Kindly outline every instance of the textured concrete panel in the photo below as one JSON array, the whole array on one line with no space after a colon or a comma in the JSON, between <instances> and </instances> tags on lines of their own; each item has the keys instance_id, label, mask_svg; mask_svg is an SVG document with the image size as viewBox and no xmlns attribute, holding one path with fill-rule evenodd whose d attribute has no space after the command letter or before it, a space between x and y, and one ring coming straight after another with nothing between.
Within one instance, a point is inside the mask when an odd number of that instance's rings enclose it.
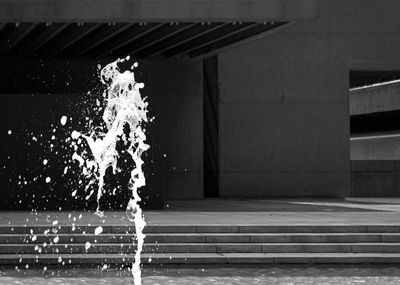
<instances>
[{"instance_id":1,"label":"textured concrete panel","mask_svg":"<svg viewBox=\"0 0 400 285\"><path fill-rule=\"evenodd\" d=\"M350 194L349 147L348 88L347 71L340 56L337 61L326 61L321 53L319 59L310 44L302 44L297 36L297 48L292 39L276 35L244 48L240 52L248 56L242 57L233 51L220 56L221 81L220 126L220 148L221 194L225 196L265 197L294 196L345 196ZM279 47L279 43L298 49L302 55ZM326 72L327 66L338 71L332 77ZM324 44L329 47L328 42Z\"/></svg>"},{"instance_id":2,"label":"textured concrete panel","mask_svg":"<svg viewBox=\"0 0 400 285\"><path fill-rule=\"evenodd\" d=\"M347 107L343 105L329 104L221 104L220 112L221 122L225 123L221 131L223 142L220 149L221 160L220 161L224 171L248 172L279 171L301 172L312 171L341 171L348 167L348 161L342 158L348 156L348 149L342 147L346 140L338 139L338 134L345 139L347 135L346 130L338 129L338 125L348 125ZM330 143L329 148L323 142Z\"/></svg>"}]
</instances>

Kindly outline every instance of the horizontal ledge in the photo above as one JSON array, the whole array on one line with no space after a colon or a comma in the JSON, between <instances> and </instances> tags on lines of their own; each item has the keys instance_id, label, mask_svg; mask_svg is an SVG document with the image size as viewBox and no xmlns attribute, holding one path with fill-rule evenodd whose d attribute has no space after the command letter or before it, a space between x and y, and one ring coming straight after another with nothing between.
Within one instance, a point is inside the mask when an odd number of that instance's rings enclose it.
<instances>
[{"instance_id":1,"label":"horizontal ledge","mask_svg":"<svg viewBox=\"0 0 400 285\"><path fill-rule=\"evenodd\" d=\"M299 253L277 253L273 254L261 253L234 253L228 254L206 253L197 253L195 254L181 253L176 254L168 253L162 254L142 254L141 258L143 263L148 264L202 264L219 264L223 263L228 264L252 264L280 263L284 264L307 263L339 263L343 264L350 263L400 263L400 254L396 253ZM25 266L25 264L39 265L44 264L60 264L58 257L62 258L66 265L71 264L78 264L93 265L106 263L119 264L126 264L134 261L134 255L122 256L118 254L60 254L56 255L50 254L44 254L37 258L35 254L11 255L1 255L0 264L7 265L18 265Z\"/></svg>"}]
</instances>

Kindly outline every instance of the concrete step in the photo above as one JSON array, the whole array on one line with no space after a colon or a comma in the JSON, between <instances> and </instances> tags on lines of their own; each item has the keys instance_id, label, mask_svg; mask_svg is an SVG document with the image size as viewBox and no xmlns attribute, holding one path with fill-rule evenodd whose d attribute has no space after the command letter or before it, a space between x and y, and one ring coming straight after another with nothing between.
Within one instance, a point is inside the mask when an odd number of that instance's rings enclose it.
<instances>
[{"instance_id":1,"label":"concrete step","mask_svg":"<svg viewBox=\"0 0 400 285\"><path fill-rule=\"evenodd\" d=\"M299 254L293 253L276 253L272 254L260 253L230 253L220 254L214 253L182 254L174 254L142 254L142 262L145 264L242 264L367 264L371 263L396 264L400 264L400 254L396 253L379 254L377 253L303 253ZM11 254L7 255L0 255L0 265L19 266L24 268L27 264L35 266L68 264L73 265L77 265L81 264L88 265L95 265L110 264L114 265L129 264L134 261L133 255L108 254L61 254L57 255L49 254L36 255L32 254L26 254L20 255Z\"/></svg>"},{"instance_id":2,"label":"concrete step","mask_svg":"<svg viewBox=\"0 0 400 285\"><path fill-rule=\"evenodd\" d=\"M276 225L150 225L145 228L145 233L400 233L400 225L286 225L282 226ZM41 234L49 230L54 233L94 233L95 228L99 225L77 225L74 227L69 224L67 225L56 225L52 226L46 225L37 225L33 226L29 225L14 226L8 225L0 225L0 234ZM103 229L103 233L112 233L127 234L136 232L134 225L106 225L102 224Z\"/></svg>"},{"instance_id":3,"label":"concrete step","mask_svg":"<svg viewBox=\"0 0 400 285\"><path fill-rule=\"evenodd\" d=\"M382 242L391 243L400 242L400 233L322 233L287 233L283 234L269 233L180 233L175 234L171 233L159 233L157 234L147 234L145 241L147 243L326 243L354 243L365 242L363 243ZM0 234L0 244L24 244L22 243L37 244L50 243L58 236L58 243L68 244L89 242L94 243L129 243L135 240L135 234L111 234L109 233L97 235L91 234L46 234L30 235L24 234Z\"/></svg>"},{"instance_id":4,"label":"concrete step","mask_svg":"<svg viewBox=\"0 0 400 285\"><path fill-rule=\"evenodd\" d=\"M144 253L400 253L400 243L185 243L181 244L171 243L164 243L160 244L148 243L144 245ZM85 244L53 244L44 246L29 244L7 244L0 246L0 254L37 254L41 253L45 254L90 253L102 253L106 254L119 253L135 253L136 249L135 245L131 243L99 244L93 244L87 249L85 249Z\"/></svg>"},{"instance_id":5,"label":"concrete step","mask_svg":"<svg viewBox=\"0 0 400 285\"><path fill-rule=\"evenodd\" d=\"M400 226L380 225L287 225L283 226L265 225L153 225L146 227L147 237L145 241L143 259L144 263L292 263L400 263ZM94 232L98 225L58 225L52 226L0 226L0 264L58 264L63 262L67 264L94 264L111 263L120 264L132 262L133 256L136 251L134 227L121 225L100 225L104 228L101 234L95 236ZM84 248L87 242L91 243L89 248Z\"/></svg>"}]
</instances>

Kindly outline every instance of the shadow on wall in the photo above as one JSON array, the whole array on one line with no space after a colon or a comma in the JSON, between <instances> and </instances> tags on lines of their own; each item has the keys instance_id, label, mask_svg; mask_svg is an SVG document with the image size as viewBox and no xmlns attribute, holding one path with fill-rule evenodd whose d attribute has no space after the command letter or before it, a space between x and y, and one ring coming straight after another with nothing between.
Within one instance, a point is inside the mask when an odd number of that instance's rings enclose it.
<instances>
[{"instance_id":1,"label":"shadow on wall","mask_svg":"<svg viewBox=\"0 0 400 285\"><path fill-rule=\"evenodd\" d=\"M73 151L65 141L73 130L85 131L86 118L94 116L91 106L95 106L96 95L101 97L102 91L97 75L97 62L89 61L22 61L0 62L10 68L0 71L2 79L0 86L0 173L0 190L2 194L0 201L0 210L29 210L88 209L95 209L95 195L86 201L85 185L86 181L79 183L80 177L74 174L74 162L65 175L63 173L71 158ZM140 62L136 73L137 81L146 83L141 95L149 97L149 116L156 116L155 122L148 127L147 140L151 147L144 155L148 187L142 189L142 197L154 197L147 199L146 205L151 206L149 201L159 201L164 195L173 200L183 196L189 199L203 198L202 105L202 78L200 62L144 60ZM104 195L108 200L104 204L112 209L124 209L127 195L126 189L119 189L120 195ZM69 117L68 123L61 127L60 118L65 115ZM109 180L111 190L119 181L125 177L120 177L114 181ZM78 191L79 197L70 195L74 190ZM75 173L81 173L77 166ZM91 89L92 95L86 95ZM154 198L155 191L160 192Z\"/></svg>"}]
</instances>

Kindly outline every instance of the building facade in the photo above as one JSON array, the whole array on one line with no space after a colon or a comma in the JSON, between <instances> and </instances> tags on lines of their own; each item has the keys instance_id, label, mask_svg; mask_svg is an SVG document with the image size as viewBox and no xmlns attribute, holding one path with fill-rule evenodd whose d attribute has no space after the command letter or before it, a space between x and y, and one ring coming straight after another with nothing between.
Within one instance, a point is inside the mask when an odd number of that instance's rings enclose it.
<instances>
[{"instance_id":1,"label":"building facade","mask_svg":"<svg viewBox=\"0 0 400 285\"><path fill-rule=\"evenodd\" d=\"M15 2L0 0L1 78L2 110L1 138L4 143L1 154L5 167L1 170L2 192L7 198L1 208L22 204L25 208L35 206L21 200L31 201L32 193L16 183L21 171L31 180L30 168L40 170L39 166L22 154L31 152L18 130L32 130L46 132L47 122L55 121L62 112L69 112L78 126L81 112L73 113L74 108L85 101L78 94L86 93L94 84L97 64L103 64L120 56L130 55L139 62L137 77L147 85L142 93L149 97L150 112L157 119L149 127L148 181L155 192L162 190L164 199L202 199L206 197L265 198L278 197L351 197L350 128L349 90L351 83L350 73L354 71L400 71L400 2L395 0L382 1L376 10L377 0L303 0L191 1L173 0L166 5L161 1L130 0L106 1L35 1ZM76 184L66 186L61 176L51 190L45 183L32 186L40 197L60 197L60 204L66 204L68 190ZM20 136L19 143L7 133L9 129ZM46 170L56 178L59 166ZM40 153L43 147L38 147L35 152Z\"/></svg>"}]
</instances>

